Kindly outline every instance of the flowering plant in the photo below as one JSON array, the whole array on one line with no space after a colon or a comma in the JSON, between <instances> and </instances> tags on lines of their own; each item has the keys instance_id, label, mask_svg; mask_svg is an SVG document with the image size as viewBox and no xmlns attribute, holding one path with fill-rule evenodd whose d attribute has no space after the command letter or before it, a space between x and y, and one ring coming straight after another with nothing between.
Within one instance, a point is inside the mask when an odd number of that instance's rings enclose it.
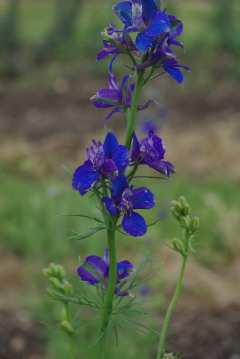
<instances>
[{"instance_id":1,"label":"flowering plant","mask_svg":"<svg viewBox=\"0 0 240 359\"><path fill-rule=\"evenodd\" d=\"M79 279L95 287L100 294L100 302L84 297L73 297L73 289L66 280L63 268L52 264L44 273L52 287L50 295L59 300L66 306L66 315L59 326L70 336L70 359L75 358L75 329L72 323L68 305L70 302L102 309L102 316L99 340L99 358L105 358L108 350L108 337L114 322L114 315L119 312L119 305L114 302L117 296L121 297L131 295L131 290L136 285L135 280L137 273L133 264L128 260L117 262L115 239L116 232L135 237L143 237L149 228L143 215L138 213L138 210L153 208L156 204L155 195L146 187L137 187L135 183L136 174L140 166L146 166L156 171L159 178L168 178L176 172L174 165L164 159L166 151L163 141L155 132L153 128L149 129L147 136L139 140L135 132L136 113L148 107L155 100L149 99L144 105L139 105L139 99L142 88L152 79L165 73L169 74L180 85L184 79L181 69L190 70L185 66L179 65L172 47L184 47L176 38L183 32L183 22L178 18L168 14L166 9L163 9L160 0L127 0L113 6L113 10L123 24L123 29L118 29L112 21L102 34L104 47L97 55L97 60L110 57L108 88L99 89L90 99L97 108L111 108L111 112L105 119L105 123L115 112L120 112L126 125L125 143L120 145L117 137L111 130L107 132L103 143L92 139L92 145L86 150L87 160L75 170L72 180L72 187L82 196L92 194L96 199L103 218L90 218L98 224L90 232L74 235L75 240L87 238L101 230L105 230L107 234L107 245L103 258L97 255L89 255L77 269ZM165 342L169 320L180 292L184 272L193 236L199 225L198 217L190 218L190 207L184 197L180 197L179 201L173 201L171 210L184 232L183 239L173 239L172 248L182 256L183 260L176 288L162 327L156 359L175 357L165 353ZM113 72L114 61L121 55L129 56L132 66L132 75L125 74L120 86ZM121 312L127 312L134 304L134 297L127 305L121 307ZM89 217L81 213L77 215L82 217Z\"/></svg>"}]
</instances>

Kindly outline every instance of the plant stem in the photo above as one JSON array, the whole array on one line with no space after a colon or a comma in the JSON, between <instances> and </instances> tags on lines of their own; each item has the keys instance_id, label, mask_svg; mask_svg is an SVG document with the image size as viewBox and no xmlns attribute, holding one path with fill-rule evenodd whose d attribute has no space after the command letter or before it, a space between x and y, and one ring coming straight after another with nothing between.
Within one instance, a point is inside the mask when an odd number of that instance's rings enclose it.
<instances>
[{"instance_id":1,"label":"plant stem","mask_svg":"<svg viewBox=\"0 0 240 359\"><path fill-rule=\"evenodd\" d=\"M183 259L179 276L177 282L175 290L173 296L166 313L162 329L160 336L158 351L156 359L163 359L164 349L167 332L170 319L175 306L181 291L182 287L182 283L186 265L188 256L187 254L183 255Z\"/></svg>"},{"instance_id":2,"label":"plant stem","mask_svg":"<svg viewBox=\"0 0 240 359\"><path fill-rule=\"evenodd\" d=\"M134 131L135 127L135 123L139 98L142 86L143 86L143 79L145 70L137 70L136 80L135 85L134 93L133 94L132 103L128 119L126 136L125 145L129 150L130 148L132 139L132 135Z\"/></svg>"},{"instance_id":3,"label":"plant stem","mask_svg":"<svg viewBox=\"0 0 240 359\"><path fill-rule=\"evenodd\" d=\"M69 359L75 359L75 353L76 355L75 348L75 342L74 333L68 333L69 341ZM66 316L66 320L70 323L71 323L71 314L69 306L69 302L65 303Z\"/></svg>"},{"instance_id":4,"label":"plant stem","mask_svg":"<svg viewBox=\"0 0 240 359\"><path fill-rule=\"evenodd\" d=\"M100 357L101 359L105 358L105 353L107 344L106 340L107 338L106 333L111 317L113 307L113 303L114 291L116 286L117 272L116 258L115 237L115 228L107 231L108 235L108 239L109 261L109 275L108 286L104 304L103 314L101 328L101 336L102 336L100 352Z\"/></svg>"}]
</instances>

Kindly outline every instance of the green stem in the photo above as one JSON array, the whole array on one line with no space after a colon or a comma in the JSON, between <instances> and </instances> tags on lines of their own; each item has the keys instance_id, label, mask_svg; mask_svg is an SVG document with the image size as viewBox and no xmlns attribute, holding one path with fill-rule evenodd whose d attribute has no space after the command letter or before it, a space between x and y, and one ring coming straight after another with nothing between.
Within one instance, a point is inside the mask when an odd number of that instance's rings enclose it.
<instances>
[{"instance_id":1,"label":"green stem","mask_svg":"<svg viewBox=\"0 0 240 359\"><path fill-rule=\"evenodd\" d=\"M158 351L156 359L163 359L164 349L167 332L170 319L175 306L181 291L182 287L182 283L186 265L187 261L188 255L183 255L183 259L179 276L177 282L175 290L173 296L166 313L162 329L160 336Z\"/></svg>"},{"instance_id":2,"label":"green stem","mask_svg":"<svg viewBox=\"0 0 240 359\"><path fill-rule=\"evenodd\" d=\"M108 327L111 318L113 306L114 291L115 291L117 275L116 255L115 240L115 229L108 229L108 239L109 261L109 273L108 286L104 304L104 305L101 328L101 336L102 336L100 352L100 358L103 359L105 358L105 353L107 344L106 340L107 338L106 331Z\"/></svg>"},{"instance_id":3,"label":"green stem","mask_svg":"<svg viewBox=\"0 0 240 359\"><path fill-rule=\"evenodd\" d=\"M75 359L76 354L75 350L76 348L75 346L75 342L74 333L70 333L68 334L69 340L69 359ZM70 323L71 323L71 311L70 313L69 302L65 303L66 316L66 320Z\"/></svg>"},{"instance_id":4,"label":"green stem","mask_svg":"<svg viewBox=\"0 0 240 359\"><path fill-rule=\"evenodd\" d=\"M128 119L126 136L125 145L129 150L130 148L132 139L132 135L134 131L135 127L135 123L139 98L142 86L143 86L143 79L145 70L137 70L136 81L135 83L135 87L132 100L132 104L129 115Z\"/></svg>"}]
</instances>

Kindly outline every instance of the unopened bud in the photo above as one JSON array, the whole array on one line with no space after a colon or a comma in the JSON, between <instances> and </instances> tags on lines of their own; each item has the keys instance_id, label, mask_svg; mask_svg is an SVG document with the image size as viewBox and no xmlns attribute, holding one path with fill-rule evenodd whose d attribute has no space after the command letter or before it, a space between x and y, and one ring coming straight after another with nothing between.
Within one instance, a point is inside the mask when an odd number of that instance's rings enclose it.
<instances>
[{"instance_id":1,"label":"unopened bud","mask_svg":"<svg viewBox=\"0 0 240 359\"><path fill-rule=\"evenodd\" d=\"M176 207L171 207L170 210L172 214L177 218L175 219L179 219L180 215L179 212L174 208Z\"/></svg>"},{"instance_id":2,"label":"unopened bud","mask_svg":"<svg viewBox=\"0 0 240 359\"><path fill-rule=\"evenodd\" d=\"M179 221L182 227L185 228L189 228L189 222L188 218L187 218L183 216L179 218Z\"/></svg>"},{"instance_id":3,"label":"unopened bud","mask_svg":"<svg viewBox=\"0 0 240 359\"><path fill-rule=\"evenodd\" d=\"M176 357L171 353L166 353L163 355L163 359L175 359Z\"/></svg>"},{"instance_id":4,"label":"unopened bud","mask_svg":"<svg viewBox=\"0 0 240 359\"><path fill-rule=\"evenodd\" d=\"M49 283L54 287L58 289L62 289L62 285L60 281L56 278L54 277L50 277L49 279Z\"/></svg>"},{"instance_id":5,"label":"unopened bud","mask_svg":"<svg viewBox=\"0 0 240 359\"><path fill-rule=\"evenodd\" d=\"M194 217L191 219L190 226L191 230L194 232L198 230L199 228L200 222L198 217Z\"/></svg>"},{"instance_id":6,"label":"unopened bud","mask_svg":"<svg viewBox=\"0 0 240 359\"><path fill-rule=\"evenodd\" d=\"M43 272L43 275L47 278L51 277L51 275L52 275L50 270L48 269L50 268L44 268L42 272Z\"/></svg>"},{"instance_id":7,"label":"unopened bud","mask_svg":"<svg viewBox=\"0 0 240 359\"><path fill-rule=\"evenodd\" d=\"M70 322L65 320L60 323L60 328L67 333L70 334L74 332L74 330Z\"/></svg>"},{"instance_id":8,"label":"unopened bud","mask_svg":"<svg viewBox=\"0 0 240 359\"><path fill-rule=\"evenodd\" d=\"M177 201L171 201L171 207L175 209L175 210L181 214L182 210L182 208L181 204Z\"/></svg>"},{"instance_id":9,"label":"unopened bud","mask_svg":"<svg viewBox=\"0 0 240 359\"><path fill-rule=\"evenodd\" d=\"M65 274L66 275L64 267L61 265L56 265L56 268L58 276L62 279L65 278Z\"/></svg>"},{"instance_id":10,"label":"unopened bud","mask_svg":"<svg viewBox=\"0 0 240 359\"><path fill-rule=\"evenodd\" d=\"M73 289L71 284L66 280L64 280L62 285L62 289L63 289L65 295L70 296L73 294Z\"/></svg>"},{"instance_id":11,"label":"unopened bud","mask_svg":"<svg viewBox=\"0 0 240 359\"><path fill-rule=\"evenodd\" d=\"M49 268L50 271L52 276L56 276L58 273L58 269L56 264L52 263L50 263Z\"/></svg>"},{"instance_id":12,"label":"unopened bud","mask_svg":"<svg viewBox=\"0 0 240 359\"><path fill-rule=\"evenodd\" d=\"M182 254L184 253L184 249L182 241L177 238L174 238L172 244L173 244L173 248L178 252Z\"/></svg>"},{"instance_id":13,"label":"unopened bud","mask_svg":"<svg viewBox=\"0 0 240 359\"><path fill-rule=\"evenodd\" d=\"M190 206L186 200L184 196L180 196L179 198L179 202L182 208L182 214L183 216L187 216L190 212Z\"/></svg>"}]
</instances>

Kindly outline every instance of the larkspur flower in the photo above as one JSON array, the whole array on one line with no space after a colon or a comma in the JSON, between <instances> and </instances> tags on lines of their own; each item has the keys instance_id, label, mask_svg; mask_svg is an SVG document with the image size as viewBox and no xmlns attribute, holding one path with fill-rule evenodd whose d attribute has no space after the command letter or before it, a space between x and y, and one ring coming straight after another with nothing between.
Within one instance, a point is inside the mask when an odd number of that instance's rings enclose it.
<instances>
[{"instance_id":1,"label":"larkspur flower","mask_svg":"<svg viewBox=\"0 0 240 359\"><path fill-rule=\"evenodd\" d=\"M142 139L140 144L134 132L133 137L133 143L131 153L131 159L134 164L145 164L161 173L166 176L169 177L171 173L175 173L176 171L175 167L169 162L163 161L166 150L163 142L161 138L155 135L153 129L151 129L148 134L148 136Z\"/></svg>"},{"instance_id":2,"label":"larkspur flower","mask_svg":"<svg viewBox=\"0 0 240 359\"><path fill-rule=\"evenodd\" d=\"M117 33L118 30L114 23L111 22L104 32L102 32L103 42L104 48L98 52L96 59L100 60L113 55L113 59L110 64L110 69L112 68L112 64L116 57L117 56L122 53L137 51L137 49L132 40L129 34L121 33Z\"/></svg>"},{"instance_id":3,"label":"larkspur flower","mask_svg":"<svg viewBox=\"0 0 240 359\"><path fill-rule=\"evenodd\" d=\"M155 205L155 196L148 188L144 187L139 188L135 189L129 186L128 181L125 175L119 175L116 180L112 181L111 194L111 198L105 197L102 199L109 213L114 216L122 212L123 214L122 226L125 232L135 237L142 236L147 232L147 226L144 218L139 214L132 210L137 209L152 209Z\"/></svg>"},{"instance_id":4,"label":"larkspur flower","mask_svg":"<svg viewBox=\"0 0 240 359\"><path fill-rule=\"evenodd\" d=\"M108 285L109 273L109 258L108 249L105 249L104 256L103 258L95 255L88 256L80 267L78 267L77 272L81 279L82 280L87 282L92 285L102 283L104 288L106 289ZM125 260L117 263L117 277L115 290L115 294L121 296L125 296L130 293L127 291L123 292L118 289L118 285L122 279L126 278L132 274L135 270L134 265L129 261Z\"/></svg>"},{"instance_id":5,"label":"larkspur flower","mask_svg":"<svg viewBox=\"0 0 240 359\"><path fill-rule=\"evenodd\" d=\"M113 110L106 116L105 120L108 120L114 113L119 112L124 112L126 108L130 108L132 103L132 92L134 91L135 83L129 83L131 76L129 75L125 75L120 86L115 77L110 71L110 75L107 80L108 82L109 88L104 88L99 90L96 95L92 96L90 99L96 107L101 108L109 108L113 107ZM147 108L154 100L149 99L146 103L142 105L138 105L138 110L142 110Z\"/></svg>"},{"instance_id":6,"label":"larkspur flower","mask_svg":"<svg viewBox=\"0 0 240 359\"><path fill-rule=\"evenodd\" d=\"M170 23L169 18L165 11L160 11L160 2L158 2L158 6L154 0L133 0L129 1L124 1L117 4L113 6L113 10L123 23L125 26L124 32L138 32L136 39L136 46L140 52L146 52L151 46L154 41L161 35L170 31Z\"/></svg>"},{"instance_id":7,"label":"larkspur flower","mask_svg":"<svg viewBox=\"0 0 240 359\"><path fill-rule=\"evenodd\" d=\"M129 162L129 152L127 148L123 145L119 145L116 135L112 132L107 132L103 146L100 141L99 143L92 139L93 145L86 150L87 154L87 159L84 164L77 168L74 173L72 183L73 188L79 191L82 196L89 191L96 183L101 176L108 179L113 180L117 178L118 174L125 170Z\"/></svg>"}]
</instances>

